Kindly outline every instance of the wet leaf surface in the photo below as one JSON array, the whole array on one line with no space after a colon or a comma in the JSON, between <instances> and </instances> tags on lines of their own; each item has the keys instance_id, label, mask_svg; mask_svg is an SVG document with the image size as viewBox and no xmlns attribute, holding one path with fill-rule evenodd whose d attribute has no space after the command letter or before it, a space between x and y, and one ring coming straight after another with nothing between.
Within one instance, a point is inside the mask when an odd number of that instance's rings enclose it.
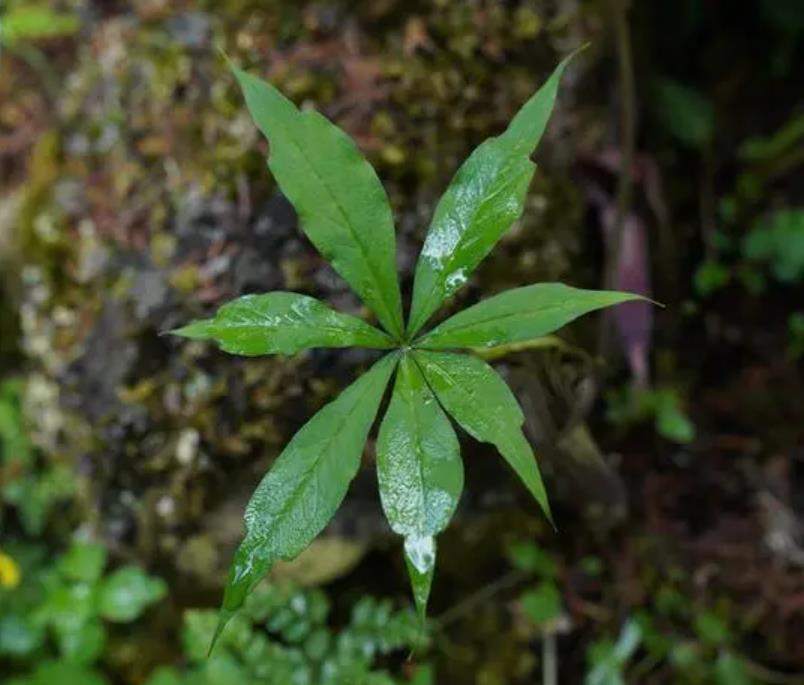
<instances>
[{"instance_id":1,"label":"wet leaf surface","mask_svg":"<svg viewBox=\"0 0 804 685\"><path fill-rule=\"evenodd\" d=\"M457 505L463 486L463 468L457 436L415 362L406 354L401 361L391 402L380 428L377 444L377 472L383 509L393 531L405 538L404 548L417 606L424 613L435 564L435 536L446 527Z\"/></svg>"},{"instance_id":2,"label":"wet leaf surface","mask_svg":"<svg viewBox=\"0 0 804 685\"><path fill-rule=\"evenodd\" d=\"M353 346L383 349L391 347L393 343L388 336L359 319L336 311L314 298L295 293L274 292L261 295L248 295L223 305L212 319L193 322L171 333L195 340L214 340L224 352L248 356L272 354L290 355L314 347L349 347Z\"/></svg>"},{"instance_id":3,"label":"wet leaf surface","mask_svg":"<svg viewBox=\"0 0 804 685\"><path fill-rule=\"evenodd\" d=\"M402 331L401 299L395 265L395 239L393 220L385 191L374 171L348 136L319 113L312 111L300 112L294 104L268 83L238 69L234 69L255 122L270 142L269 166L284 193L297 209L304 230L323 255L372 309L389 332L398 336Z\"/></svg>"},{"instance_id":4,"label":"wet leaf surface","mask_svg":"<svg viewBox=\"0 0 804 685\"><path fill-rule=\"evenodd\" d=\"M493 368L478 358L463 354L443 353L420 350L415 352L415 358L420 365L430 386L436 394L440 403L459 425L477 440L493 444L514 470L550 519L552 518L546 492L533 452L522 431L524 416L514 395L505 382Z\"/></svg>"},{"instance_id":5,"label":"wet leaf surface","mask_svg":"<svg viewBox=\"0 0 804 685\"><path fill-rule=\"evenodd\" d=\"M530 340L546 336L586 313L625 302L641 299L640 295L605 291L583 290L557 283L542 283L509 290L489 298L454 315L418 340L417 346L430 349L442 349L466 347L491 347Z\"/></svg>"},{"instance_id":6,"label":"wet leaf surface","mask_svg":"<svg viewBox=\"0 0 804 685\"><path fill-rule=\"evenodd\" d=\"M463 164L438 204L417 264L408 334L413 337L442 303L466 283L469 276L522 212L526 193L535 169L530 156L543 134L554 105L559 83L571 56L562 62L544 84L518 112L504 133L481 144Z\"/></svg>"},{"instance_id":7,"label":"wet leaf surface","mask_svg":"<svg viewBox=\"0 0 804 685\"><path fill-rule=\"evenodd\" d=\"M222 624L240 607L248 594L263 577L272 563L280 559L289 560L301 553L329 522L346 494L349 484L357 473L368 432L374 421L384 391L397 363L397 355L391 354L380 361L314 416L292 439L254 492L245 513L246 535L235 555L225 592L222 611Z\"/></svg>"}]
</instances>

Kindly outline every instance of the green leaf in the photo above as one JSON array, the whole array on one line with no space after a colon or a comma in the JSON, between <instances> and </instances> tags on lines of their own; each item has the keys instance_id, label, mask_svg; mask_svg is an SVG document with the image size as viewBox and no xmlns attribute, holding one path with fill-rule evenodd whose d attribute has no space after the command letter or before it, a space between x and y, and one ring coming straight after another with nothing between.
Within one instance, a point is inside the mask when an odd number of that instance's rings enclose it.
<instances>
[{"instance_id":1,"label":"green leaf","mask_svg":"<svg viewBox=\"0 0 804 685\"><path fill-rule=\"evenodd\" d=\"M560 79L574 53L561 62L546 82L518 112L504 133L483 142L460 167L437 207L417 264L408 334L412 338L445 300L455 293L522 212L526 193L536 167L530 158L544 131L553 108Z\"/></svg>"},{"instance_id":2,"label":"green leaf","mask_svg":"<svg viewBox=\"0 0 804 685\"><path fill-rule=\"evenodd\" d=\"M797 208L777 211L753 228L745 238L742 245L743 256L752 261L768 261L775 278L785 283L798 283L804 276L804 210Z\"/></svg>"},{"instance_id":3,"label":"green leaf","mask_svg":"<svg viewBox=\"0 0 804 685\"><path fill-rule=\"evenodd\" d=\"M679 398L676 393L671 390L655 390L655 423L658 433L667 439L682 444L687 444L695 438L696 432L695 426L683 410Z\"/></svg>"},{"instance_id":4,"label":"green leaf","mask_svg":"<svg viewBox=\"0 0 804 685\"><path fill-rule=\"evenodd\" d=\"M6 614L0 620L0 656L24 657L31 654L40 647L44 640L44 631L43 626L29 615Z\"/></svg>"},{"instance_id":5,"label":"green leaf","mask_svg":"<svg viewBox=\"0 0 804 685\"><path fill-rule=\"evenodd\" d=\"M608 641L593 643L589 651L594 667L586 676L583 685L623 685L625 681L623 676L628 663L642 642L643 636L643 630L635 619L629 619L623 627L616 643L612 643Z\"/></svg>"},{"instance_id":6,"label":"green leaf","mask_svg":"<svg viewBox=\"0 0 804 685\"><path fill-rule=\"evenodd\" d=\"M391 337L358 318L338 312L313 297L290 292L273 292L259 295L247 295L222 306L213 318L194 322L171 332L175 335L198 340L214 340L223 351L244 356L275 354L291 355L308 348L317 347L339 348L354 346L385 350L394 345Z\"/></svg>"},{"instance_id":7,"label":"green leaf","mask_svg":"<svg viewBox=\"0 0 804 685\"><path fill-rule=\"evenodd\" d=\"M73 494L76 486L76 476L66 464L55 464L38 471L9 481L2 490L2 496L17 507L20 520L25 531L35 537L42 533L52 509L59 501L67 499Z\"/></svg>"},{"instance_id":8,"label":"green leaf","mask_svg":"<svg viewBox=\"0 0 804 685\"><path fill-rule=\"evenodd\" d=\"M6 11L0 14L0 43L12 47L23 41L34 41L71 35L77 32L80 25L78 16L73 14L57 12L44 6L19 6Z\"/></svg>"},{"instance_id":9,"label":"green leaf","mask_svg":"<svg viewBox=\"0 0 804 685\"><path fill-rule=\"evenodd\" d=\"M728 642L731 636L729 629L725 622L717 615L709 611L702 611L696 614L694 624L696 632L702 641L713 644L722 644Z\"/></svg>"},{"instance_id":10,"label":"green leaf","mask_svg":"<svg viewBox=\"0 0 804 685\"><path fill-rule=\"evenodd\" d=\"M554 578L558 576L558 571L555 560L550 556L535 543L527 541L518 541L509 545L506 551L510 563L519 570L545 578Z\"/></svg>"},{"instance_id":11,"label":"green leaf","mask_svg":"<svg viewBox=\"0 0 804 685\"><path fill-rule=\"evenodd\" d=\"M436 685L435 675L432 665L426 664L417 667L410 685Z\"/></svg>"},{"instance_id":12,"label":"green leaf","mask_svg":"<svg viewBox=\"0 0 804 685\"><path fill-rule=\"evenodd\" d=\"M316 247L375 313L384 327L395 337L401 336L403 327L400 291L396 274L395 239L392 214L385 191L373 169L347 135L316 111L301 111L270 84L240 69L233 68L244 94L248 108L257 126L270 141L269 166L281 189L297 210L303 229Z\"/></svg>"},{"instance_id":13,"label":"green leaf","mask_svg":"<svg viewBox=\"0 0 804 685\"><path fill-rule=\"evenodd\" d=\"M426 557L417 550L415 555L410 553L406 544L404 558L413 593L414 600L419 618L423 622L426 617L426 611L435 571L436 544L434 538L426 538L428 548Z\"/></svg>"},{"instance_id":14,"label":"green leaf","mask_svg":"<svg viewBox=\"0 0 804 685\"><path fill-rule=\"evenodd\" d=\"M163 666L158 668L153 672L151 674L145 684L146 685L183 685L185 682L176 670L172 667L167 667Z\"/></svg>"},{"instance_id":15,"label":"green leaf","mask_svg":"<svg viewBox=\"0 0 804 685\"><path fill-rule=\"evenodd\" d=\"M47 599L42 608L42 615L55 630L64 633L73 632L79 630L81 626L91 619L95 612L96 596L95 588L89 583L83 582L67 584L67 585L57 582L49 589Z\"/></svg>"},{"instance_id":16,"label":"green leaf","mask_svg":"<svg viewBox=\"0 0 804 685\"><path fill-rule=\"evenodd\" d=\"M100 544L76 542L70 548L60 562L60 570L63 575L71 580L84 581L92 583L100 578L106 562L107 555L105 547Z\"/></svg>"},{"instance_id":17,"label":"green leaf","mask_svg":"<svg viewBox=\"0 0 804 685\"><path fill-rule=\"evenodd\" d=\"M380 428L377 444L377 469L382 507L393 531L405 538L405 553L411 572L414 594L420 614L424 615L435 563L435 547L434 536L446 527L455 509L463 487L463 468L458 440L448 418L442 410L415 362L408 354L401 361L391 402Z\"/></svg>"},{"instance_id":18,"label":"green leaf","mask_svg":"<svg viewBox=\"0 0 804 685\"><path fill-rule=\"evenodd\" d=\"M693 87L667 79L661 79L655 85L656 106L663 125L681 142L693 148L701 148L713 140L715 129L715 112L711 103L702 92Z\"/></svg>"},{"instance_id":19,"label":"green leaf","mask_svg":"<svg viewBox=\"0 0 804 685\"><path fill-rule=\"evenodd\" d=\"M364 445L389 379L398 361L398 355L392 353L378 362L365 374L342 392L339 397L319 411L290 441L253 494L245 513L246 535L235 555L224 596L218 633L275 561L281 559L290 560L304 550L326 525L335 513L359 468Z\"/></svg>"},{"instance_id":20,"label":"green leaf","mask_svg":"<svg viewBox=\"0 0 804 685\"><path fill-rule=\"evenodd\" d=\"M207 610L193 609L185 612L183 618L182 641L184 655L191 664L202 664L207 661L207 655L210 642L215 632L219 617L215 610ZM221 646L226 648L223 653L239 651L253 643L256 636L252 623L245 614L241 613L233 618L226 633L221 639Z\"/></svg>"},{"instance_id":21,"label":"green leaf","mask_svg":"<svg viewBox=\"0 0 804 685\"><path fill-rule=\"evenodd\" d=\"M60 655L64 660L83 665L89 665L95 662L102 655L106 640L106 633L103 623L96 617L79 626L74 630L63 631L57 629L56 636Z\"/></svg>"},{"instance_id":22,"label":"green leaf","mask_svg":"<svg viewBox=\"0 0 804 685\"><path fill-rule=\"evenodd\" d=\"M747 671L744 661L731 652L723 651L718 656L715 666L715 680L718 685L750 685L754 682Z\"/></svg>"},{"instance_id":23,"label":"green leaf","mask_svg":"<svg viewBox=\"0 0 804 685\"><path fill-rule=\"evenodd\" d=\"M468 347L492 347L542 337L553 332L586 313L620 303L643 298L637 294L628 293L577 289L560 283L541 283L509 290L484 300L456 314L435 328L417 341L415 345L430 349L438 349Z\"/></svg>"},{"instance_id":24,"label":"green leaf","mask_svg":"<svg viewBox=\"0 0 804 685\"><path fill-rule=\"evenodd\" d=\"M529 619L539 626L543 626L556 620L562 614L562 605L561 594L553 581L542 581L536 589L525 592L520 599L522 608Z\"/></svg>"},{"instance_id":25,"label":"green leaf","mask_svg":"<svg viewBox=\"0 0 804 685\"><path fill-rule=\"evenodd\" d=\"M522 431L524 416L515 397L509 387L493 368L480 359L461 354L417 350L414 355L421 366L428 383L447 412L471 435L479 441L493 444L514 470L552 522L552 518L546 491L533 452Z\"/></svg>"},{"instance_id":26,"label":"green leaf","mask_svg":"<svg viewBox=\"0 0 804 685\"><path fill-rule=\"evenodd\" d=\"M26 431L24 412L22 408L22 397L24 390L22 382L17 380L7 380L0 383L0 463L8 464L10 469L22 471L33 462L33 449Z\"/></svg>"},{"instance_id":27,"label":"green leaf","mask_svg":"<svg viewBox=\"0 0 804 685\"><path fill-rule=\"evenodd\" d=\"M106 685L108 681L97 672L80 665L68 662L46 661L39 664L35 672L26 682L30 685L51 685L55 684L62 685Z\"/></svg>"},{"instance_id":28,"label":"green leaf","mask_svg":"<svg viewBox=\"0 0 804 685\"><path fill-rule=\"evenodd\" d=\"M702 296L706 297L723 288L728 284L732 277L730 269L725 265L712 259L708 259L699 265L693 278L696 290Z\"/></svg>"},{"instance_id":29,"label":"green leaf","mask_svg":"<svg viewBox=\"0 0 804 685\"><path fill-rule=\"evenodd\" d=\"M98 610L101 616L110 621L124 623L132 621L139 617L148 606L165 596L167 588L163 580L151 577L137 567L130 566L119 569L104 579L99 587L98 602Z\"/></svg>"}]
</instances>

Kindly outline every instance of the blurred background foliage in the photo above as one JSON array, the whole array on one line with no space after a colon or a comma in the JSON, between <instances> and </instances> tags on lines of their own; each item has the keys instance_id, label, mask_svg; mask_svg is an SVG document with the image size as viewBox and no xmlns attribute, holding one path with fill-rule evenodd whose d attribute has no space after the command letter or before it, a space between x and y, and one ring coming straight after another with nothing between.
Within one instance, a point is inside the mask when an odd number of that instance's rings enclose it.
<instances>
[{"instance_id":1,"label":"blurred background foliage","mask_svg":"<svg viewBox=\"0 0 804 685\"><path fill-rule=\"evenodd\" d=\"M679 683L804 683L804 298L804 98L804 5L798 0L632 0L1 0L0 5L0 682L12 684L356 684ZM278 566L208 660L205 652L246 497L291 434L372 359L372 353L316 351L300 358L238 359L159 335L239 294L282 288L310 293L354 314L365 311L297 230L295 215L264 168L265 144L254 131L218 49L336 121L356 139L386 183L398 223L399 267L408 293L417 251L436 201L459 163L484 137L496 134L561 56L588 40L592 45L572 66L543 145L525 214L459 297L465 302L507 287L542 280L640 290L666 305L659 311L632 304L535 345L494 351L495 362L516 388L551 491L559 529L556 535L485 447L463 439L468 485L455 522L445 535L429 625L421 627L411 612L404 571L382 520L370 468L356 479L344 507L321 539L293 563Z\"/></svg>"}]
</instances>

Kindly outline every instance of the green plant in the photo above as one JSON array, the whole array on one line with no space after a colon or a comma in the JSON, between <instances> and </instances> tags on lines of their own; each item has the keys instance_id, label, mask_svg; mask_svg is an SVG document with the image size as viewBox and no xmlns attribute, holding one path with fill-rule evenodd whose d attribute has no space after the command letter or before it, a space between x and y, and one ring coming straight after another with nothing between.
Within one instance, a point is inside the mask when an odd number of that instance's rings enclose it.
<instances>
[{"instance_id":1,"label":"green plant","mask_svg":"<svg viewBox=\"0 0 804 685\"><path fill-rule=\"evenodd\" d=\"M670 567L653 576L653 581L639 607L622 622L618 611L602 624L598 618L590 622L574 613L573 632L587 634L585 685L620 685L633 682L653 682L652 676L660 671L673 673L679 682L694 684L710 683L739 685L750 682L748 661L739 653L739 645L750 628L728 603L719 598L705 603L695 599L688 576L679 567ZM579 575L600 579L605 572L602 560L594 556L585 557L568 569L562 567L555 553L530 540L513 540L505 550L516 580L525 585L517 594L517 603L521 613L537 631L543 646L542 665L549 665L542 682L557 682L559 665L554 643L555 635L571 627L563 605L563 583Z\"/></svg>"},{"instance_id":2,"label":"green plant","mask_svg":"<svg viewBox=\"0 0 804 685\"><path fill-rule=\"evenodd\" d=\"M788 322L789 333L790 341L788 347L788 353L792 358L797 359L804 355L804 313L799 311L790 315Z\"/></svg>"},{"instance_id":3,"label":"green plant","mask_svg":"<svg viewBox=\"0 0 804 685\"><path fill-rule=\"evenodd\" d=\"M558 566L550 555L535 543L526 541L518 541L509 545L506 551L509 561L514 568L539 582L520 593L519 602L525 616L540 629L548 630L560 622L564 614L564 610L561 592L558 583Z\"/></svg>"},{"instance_id":4,"label":"green plant","mask_svg":"<svg viewBox=\"0 0 804 685\"><path fill-rule=\"evenodd\" d=\"M642 388L634 386L627 386L619 390L607 393L608 410L607 415L609 420L616 424L625 425L636 422L652 419L657 434L670 441L681 444L688 444L695 438L696 428L684 410L682 399L675 389L664 386L652 388Z\"/></svg>"},{"instance_id":5,"label":"green plant","mask_svg":"<svg viewBox=\"0 0 804 685\"><path fill-rule=\"evenodd\" d=\"M405 556L418 609L423 617L435 567L435 535L445 528L456 506L464 481L458 441L447 414L476 439L496 445L549 517L549 505L534 455L522 432L523 414L511 390L493 369L477 357L446 350L495 346L543 337L585 313L639 297L633 294L575 289L559 283L545 283L514 289L479 302L424 333L423 327L444 302L456 292L520 214L535 167L530 157L546 126L568 57L523 107L503 133L482 143L462 165L437 207L416 268L410 315L405 326L395 264L395 239L391 209L379 178L348 136L316 111L301 111L271 85L233 66L252 118L270 142L269 169L298 212L305 234L377 316L383 331L303 294L283 292L246 296L222 306L213 318L197 321L173 332L186 338L215 341L226 352L243 355L292 354L308 348L357 346L392 351L304 425L291 441L256 490L245 512L246 536L237 551L224 594L221 629L275 560L295 558L314 538L335 513L359 467L364 444L392 374L399 367L393 394L377 440L377 467L382 505L392 529L404 538Z\"/></svg>"},{"instance_id":6,"label":"green plant","mask_svg":"<svg viewBox=\"0 0 804 685\"><path fill-rule=\"evenodd\" d=\"M740 685L754 682L751 673L755 666L740 651L743 644L748 643L756 633L756 618L748 615L724 596L698 595L694 579L682 567L670 563L657 568L646 567L644 576L645 594L621 628L609 624L597 639L590 643L587 652L588 667L587 682L611 684L660 681L672 675L672 682L699 684ZM642 558L652 564L656 557L656 548L645 547ZM615 629L619 631L619 637L610 637Z\"/></svg>"},{"instance_id":7,"label":"green plant","mask_svg":"<svg viewBox=\"0 0 804 685\"><path fill-rule=\"evenodd\" d=\"M65 464L44 462L31 443L26 430L22 402L24 386L21 381L12 379L0 382L0 531L5 527L5 516L11 509L15 510L21 526L28 535L36 536L42 532L54 506L72 497L76 486L75 477L71 469Z\"/></svg>"},{"instance_id":8,"label":"green plant","mask_svg":"<svg viewBox=\"0 0 804 685\"><path fill-rule=\"evenodd\" d=\"M98 544L74 542L66 552L54 562L48 560L45 550L35 545L14 545L9 550L10 556L19 562L21 569L21 584L17 587L0 590L0 667L5 660L23 671L26 664L39 663L34 671L13 681L17 685L37 685L41 682L78 683L104 682L102 677L91 669L102 654L107 640L107 624L112 623L129 623L137 619L147 607L164 596L167 590L163 580L149 576L136 566L126 566L104 575L107 558L106 548Z\"/></svg>"},{"instance_id":9,"label":"green plant","mask_svg":"<svg viewBox=\"0 0 804 685\"><path fill-rule=\"evenodd\" d=\"M750 261L768 264L773 276L781 282L789 284L797 283L804 279L804 209L786 209L777 211L756 224L745 238L742 248L744 257Z\"/></svg>"},{"instance_id":10,"label":"green plant","mask_svg":"<svg viewBox=\"0 0 804 685\"><path fill-rule=\"evenodd\" d=\"M667 79L659 79L654 86L656 109L662 123L677 140L691 148L700 149L710 143L714 135L715 127L715 115L712 105L702 93L690 86Z\"/></svg>"},{"instance_id":11,"label":"green plant","mask_svg":"<svg viewBox=\"0 0 804 685\"><path fill-rule=\"evenodd\" d=\"M646 655L642 667L654 668L661 664L666 664L686 683L715 683L719 685L748 685L754 681L750 676L744 659L735 648L736 636L731 628L720 616L710 609L694 605L689 598L665 589L664 601L658 601L652 615L645 610L638 612L632 620L638 629Z\"/></svg>"},{"instance_id":12,"label":"green plant","mask_svg":"<svg viewBox=\"0 0 804 685\"><path fill-rule=\"evenodd\" d=\"M707 297L731 284L739 284L755 297L764 293L770 282L776 281L784 285L797 285L804 277L804 211L799 207L789 207L787 199L779 196L780 179L793 176L802 164L802 141L804 137L804 117L797 113L769 136L753 137L743 141L738 150L739 171L733 189L721 198L718 205L717 228L709 235L711 251L698 266L693 280L699 296Z\"/></svg>"},{"instance_id":13,"label":"green plant","mask_svg":"<svg viewBox=\"0 0 804 685\"><path fill-rule=\"evenodd\" d=\"M390 602L364 596L354 606L349 624L336 633L327 625L330 607L327 597L320 589L300 590L287 586L262 586L250 596L211 656L207 657L208 648L216 627L217 612L209 610L189 610L184 615L183 644L188 667L184 669L165 667L154 672L146 685L287 685L393 685L397 682L426 684L427 667L417 669L412 680L399 681L374 665L378 659L393 652L412 648L420 642L422 636L416 615L409 610L393 611Z\"/></svg>"},{"instance_id":14,"label":"green plant","mask_svg":"<svg viewBox=\"0 0 804 685\"><path fill-rule=\"evenodd\" d=\"M590 668L585 678L585 685L623 685L627 682L625 678L625 672L629 662L640 645L642 634L639 624L634 619L629 619L624 625L616 642L605 640L592 643L589 648L588 657Z\"/></svg>"},{"instance_id":15,"label":"green plant","mask_svg":"<svg viewBox=\"0 0 804 685\"><path fill-rule=\"evenodd\" d=\"M74 34L79 29L79 23L77 15L57 12L43 3L38 5L17 3L6 9L0 15L0 46L13 47L24 41L34 41L42 39L53 38Z\"/></svg>"}]
</instances>

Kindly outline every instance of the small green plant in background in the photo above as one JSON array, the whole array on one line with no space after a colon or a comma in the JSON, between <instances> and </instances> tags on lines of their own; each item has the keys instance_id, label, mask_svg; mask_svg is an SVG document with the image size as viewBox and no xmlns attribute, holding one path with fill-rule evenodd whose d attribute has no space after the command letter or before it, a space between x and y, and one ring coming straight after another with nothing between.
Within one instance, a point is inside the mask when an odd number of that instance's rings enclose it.
<instances>
[{"instance_id":1,"label":"small green plant in background","mask_svg":"<svg viewBox=\"0 0 804 685\"><path fill-rule=\"evenodd\" d=\"M638 671L641 675L664 664L677 674L681 682L694 684L739 685L749 685L754 682L744 659L736 649L736 637L731 626L717 613L711 609L696 604L683 595L665 592L665 598L658 597L652 613L642 610L636 613L632 620L638 628L642 641L643 658L637 663L632 663L632 678Z\"/></svg>"},{"instance_id":2,"label":"small green plant in background","mask_svg":"<svg viewBox=\"0 0 804 685\"><path fill-rule=\"evenodd\" d=\"M753 220L747 233L739 242L722 232L717 235L721 250L720 259L707 259L698 268L695 275L695 286L699 294L705 297L723 288L736 279L751 295L760 295L767 290L769 282L775 281L783 285L794 286L804 281L804 209L791 208L763 213ZM731 264L724 258L730 258Z\"/></svg>"},{"instance_id":3,"label":"small green plant in background","mask_svg":"<svg viewBox=\"0 0 804 685\"><path fill-rule=\"evenodd\" d=\"M269 168L298 213L302 227L311 241L375 314L383 330L307 296L286 291L246 296L222 306L213 318L194 322L173 332L190 339L215 341L225 352L242 355L293 354L314 347L366 347L390 352L337 398L317 413L293 438L258 487L245 511L246 535L235 556L223 598L221 629L276 560L297 556L331 520L359 468L363 448L390 379L396 370L395 387L377 439L377 469L382 506L392 529L404 539L404 552L417 606L423 617L435 567L435 536L447 526L464 486L458 440L448 415L475 439L495 445L549 517L548 500L534 455L522 431L524 417L514 395L494 369L476 356L451 351L523 342L548 335L584 313L638 298L634 294L576 289L559 283L543 283L510 290L481 301L425 332L425 324L461 286L523 210L524 198L536 167L530 158L547 125L567 58L499 135L482 143L463 164L438 204L416 268L410 315L405 324L397 275L392 210L377 175L345 133L315 111L301 111L269 83L233 67L254 122L270 142Z\"/></svg>"},{"instance_id":4,"label":"small green plant in background","mask_svg":"<svg viewBox=\"0 0 804 685\"><path fill-rule=\"evenodd\" d=\"M71 35L77 32L79 27L79 19L76 14L56 11L45 3L17 2L10 2L8 7L0 13L0 47L14 48L22 43Z\"/></svg>"},{"instance_id":5,"label":"small green plant in background","mask_svg":"<svg viewBox=\"0 0 804 685\"><path fill-rule=\"evenodd\" d=\"M564 610L561 592L558 583L558 567L554 559L534 542L515 542L507 547L507 556L512 566L534 580L535 584L531 585L520 595L519 600L523 612L530 621L542 630L549 630L560 622L564 616Z\"/></svg>"},{"instance_id":6,"label":"small green plant in background","mask_svg":"<svg viewBox=\"0 0 804 685\"><path fill-rule=\"evenodd\" d=\"M680 444L690 443L696 436L696 427L684 410L682 398L677 390L671 387L663 386L652 388L644 388L631 385L607 393L607 418L614 424L627 425L652 419L657 434L670 441Z\"/></svg>"},{"instance_id":7,"label":"small green plant in background","mask_svg":"<svg viewBox=\"0 0 804 685\"><path fill-rule=\"evenodd\" d=\"M617 612L605 619L595 613L592 622L577 613L572 616L577 622L572 624L564 601L569 594L564 585L580 575L588 579L600 579L606 571L602 559L595 556L588 556L578 560L571 569L562 566L556 553L530 540L515 540L507 546L506 554L517 584L516 607L534 630L533 634L523 633L526 638L538 637L542 644L543 683L558 683L561 667L555 638L562 633L593 631L585 637L587 667L583 681L585 685L623 685L627 683L654 682L652 677L672 673L676 682L688 684L745 685L753 682L750 663L739 651L740 642L751 633L750 623L736 613L728 602L714 598L696 599L690 578L680 568L672 567L655 576L646 596L637 609L626 609L624 621Z\"/></svg>"},{"instance_id":8,"label":"small green plant in background","mask_svg":"<svg viewBox=\"0 0 804 685\"><path fill-rule=\"evenodd\" d=\"M792 358L797 359L804 356L804 312L794 312L789 318L788 324L790 335L790 342L788 348L788 353Z\"/></svg>"},{"instance_id":9,"label":"small green plant in background","mask_svg":"<svg viewBox=\"0 0 804 685\"><path fill-rule=\"evenodd\" d=\"M804 278L804 210L798 209L777 210L756 224L742 243L743 256L751 262L767 265L774 277L779 281L786 284L800 283Z\"/></svg>"},{"instance_id":10,"label":"small green plant in background","mask_svg":"<svg viewBox=\"0 0 804 685\"><path fill-rule=\"evenodd\" d=\"M589 668L584 681L584 685L624 685L628 682L626 678L626 670L632 658L640 646L642 637L642 630L636 621L629 619L624 625L616 641L602 640L591 644L588 654Z\"/></svg>"},{"instance_id":11,"label":"small green plant in background","mask_svg":"<svg viewBox=\"0 0 804 685\"><path fill-rule=\"evenodd\" d=\"M14 379L0 382L0 533L5 529L5 517L14 511L25 533L32 536L41 534L54 507L72 497L76 488L76 479L68 465L57 463L43 463L28 436L25 425L22 403L24 384L19 380Z\"/></svg>"},{"instance_id":12,"label":"small green plant in background","mask_svg":"<svg viewBox=\"0 0 804 685\"><path fill-rule=\"evenodd\" d=\"M16 685L100 683L105 681L93 668L103 653L107 641L108 625L130 623L140 617L147 608L166 594L167 588L163 580L147 575L138 567L128 565L106 574L107 552L103 546L92 543L74 542L66 552L54 562L48 560L45 550L37 545L15 544L9 547L8 554L19 566L20 581L13 587L0 589L0 663L16 664L16 670L20 670L27 664L38 664L32 673L10 681Z\"/></svg>"},{"instance_id":13,"label":"small green plant in background","mask_svg":"<svg viewBox=\"0 0 804 685\"><path fill-rule=\"evenodd\" d=\"M694 685L747 685L754 683L749 662L740 652L740 644L751 631L750 619L740 616L728 602L713 597L701 598L695 596L692 581L682 569L670 567L654 579L658 582L651 589L650 600L644 602L625 622L616 641L603 638L590 643L587 655L589 666L587 685L617 685L634 682L652 682L652 677L658 673L674 673L675 681ZM597 672L599 679L589 680Z\"/></svg>"},{"instance_id":14,"label":"small green plant in background","mask_svg":"<svg viewBox=\"0 0 804 685\"><path fill-rule=\"evenodd\" d=\"M665 128L680 142L693 149L701 149L710 144L714 136L716 121L714 109L706 96L691 86L668 79L659 79L653 86L656 112Z\"/></svg>"},{"instance_id":15,"label":"small green plant in background","mask_svg":"<svg viewBox=\"0 0 804 685\"><path fill-rule=\"evenodd\" d=\"M47 93L54 97L59 91L60 84L52 63L42 50L43 45L52 40L74 36L80 28L79 14L74 11L60 11L50 6L52 3L27 0L5 0L0 6L0 65L9 54L26 62L38 75Z\"/></svg>"},{"instance_id":16,"label":"small green plant in background","mask_svg":"<svg viewBox=\"0 0 804 685\"><path fill-rule=\"evenodd\" d=\"M696 291L705 298L734 282L740 285L753 295L762 295L774 280L782 285L798 285L804 278L804 209L797 207L780 208L775 196L781 179L794 177L803 162L801 151L804 140L804 116L797 113L770 135L749 138L739 146L738 157L741 165L732 191L720 198L716 220L717 229L711 236L712 253L699 265L695 275Z\"/></svg>"},{"instance_id":17,"label":"small green plant in background","mask_svg":"<svg viewBox=\"0 0 804 685\"><path fill-rule=\"evenodd\" d=\"M302 590L287 586L262 586L246 599L243 609L222 637L215 652L208 658L209 646L218 621L217 611L191 609L184 616L183 642L187 668L164 667L155 672L145 685L310 685L395 685L402 682L417 685L431 685L430 671L427 667L411 668L411 679L399 680L374 665L377 660L391 653L411 649L421 643L420 623L412 610L394 611L389 601L363 596L354 606L349 624L336 633L327 625L331 605L321 589Z\"/></svg>"}]
</instances>

